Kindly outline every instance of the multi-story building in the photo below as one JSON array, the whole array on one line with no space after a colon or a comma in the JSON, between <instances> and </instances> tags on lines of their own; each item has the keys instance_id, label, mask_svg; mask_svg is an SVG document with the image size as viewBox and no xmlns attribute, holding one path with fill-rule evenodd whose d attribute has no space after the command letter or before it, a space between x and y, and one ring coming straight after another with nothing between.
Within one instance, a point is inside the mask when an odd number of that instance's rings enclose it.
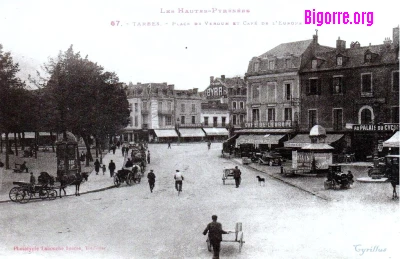
<instances>
[{"instance_id":1,"label":"multi-story building","mask_svg":"<svg viewBox=\"0 0 400 259\"><path fill-rule=\"evenodd\" d=\"M314 51L311 58L307 60L301 69L300 78L300 94L301 100L300 123L300 130L306 133L316 124L326 127L327 133L336 134L340 137L344 135L345 147L356 153L356 158L362 160L372 155L378 144L393 135L393 130L398 130L399 116L399 27L393 29L393 42L387 37L383 44L362 46L359 42L352 42L348 49L345 41L339 38L336 42L336 48L329 51L320 52Z\"/></svg>"},{"instance_id":2,"label":"multi-story building","mask_svg":"<svg viewBox=\"0 0 400 259\"><path fill-rule=\"evenodd\" d=\"M208 139L213 140L222 140L228 137L229 133L227 129L229 126L229 116L228 103L223 103L219 100L210 100L206 103L201 103L201 121L203 129L207 135Z\"/></svg>"},{"instance_id":3,"label":"multi-story building","mask_svg":"<svg viewBox=\"0 0 400 259\"><path fill-rule=\"evenodd\" d=\"M331 50L333 48L318 45L318 35L313 35L313 39L301 41L280 44L276 47L257 57L252 58L249 63L248 70L245 76L247 83L247 119L244 125L246 129L235 131L239 133L281 134L282 140L290 138L289 133L294 133L297 129L297 124L299 119L300 105L300 89L299 91L300 79L299 72L308 62L312 58L314 53ZM264 143L273 144L278 144L277 140L280 136L271 136L271 142L264 139Z\"/></svg>"},{"instance_id":4,"label":"multi-story building","mask_svg":"<svg viewBox=\"0 0 400 259\"><path fill-rule=\"evenodd\" d=\"M179 135L180 141L184 141L201 140L205 137L205 135L201 128L201 123L200 118L202 97L197 88L186 90L174 90L175 106L175 125Z\"/></svg>"}]
</instances>

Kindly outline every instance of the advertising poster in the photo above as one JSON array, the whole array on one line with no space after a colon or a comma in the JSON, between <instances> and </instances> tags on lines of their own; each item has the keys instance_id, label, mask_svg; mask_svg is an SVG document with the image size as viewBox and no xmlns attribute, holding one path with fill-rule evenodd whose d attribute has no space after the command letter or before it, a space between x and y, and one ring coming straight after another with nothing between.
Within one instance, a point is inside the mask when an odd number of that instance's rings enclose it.
<instances>
[{"instance_id":1,"label":"advertising poster","mask_svg":"<svg viewBox=\"0 0 400 259\"><path fill-rule=\"evenodd\" d=\"M0 1L0 188L0 258L99 258L176 259L184 258L309 259L400 258L399 212L398 183L359 182L356 178L367 177L368 167L379 140L386 141L399 129L399 1L338 1L181 0L115 1L41 0ZM279 166L258 165L257 161L244 166L239 154L221 155L223 141L239 136L281 135L283 140L269 147L286 154L283 170L308 165L311 159L295 152L296 162L289 159L294 149L284 149L284 142L300 134L306 134L318 123L327 133L344 135L349 153L355 154L356 161L343 165L342 170L352 172L355 181L348 189L323 189L324 177L284 177ZM54 136L67 132L84 141L77 146L83 159L70 162L81 163L82 172L68 176L69 181L57 178L52 186L39 177L42 171L56 177L57 161L53 142L23 138L34 132ZM145 152L136 170L121 171L129 159ZM223 170L236 168L241 172L240 178L230 175L222 181ZM327 168L332 155L316 157L319 167ZM389 149L378 143L383 152L398 153L398 144ZM28 173L16 172L25 161ZM32 155L24 156L24 150L32 150ZM342 150L334 149L333 154L341 154ZM187 129L194 134L180 134Z\"/></svg>"}]
</instances>

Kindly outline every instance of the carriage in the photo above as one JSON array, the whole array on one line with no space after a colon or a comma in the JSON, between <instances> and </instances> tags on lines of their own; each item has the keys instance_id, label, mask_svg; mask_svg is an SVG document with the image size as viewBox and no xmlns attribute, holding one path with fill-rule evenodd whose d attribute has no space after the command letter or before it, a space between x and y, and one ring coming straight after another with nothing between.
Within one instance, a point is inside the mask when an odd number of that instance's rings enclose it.
<instances>
[{"instance_id":1,"label":"carriage","mask_svg":"<svg viewBox=\"0 0 400 259\"><path fill-rule=\"evenodd\" d=\"M328 173L327 178L324 183L324 188L327 189L337 189L339 188L344 189L348 189L354 182L352 173L350 171L346 174L347 173L342 172L342 169L340 165L330 165L328 169Z\"/></svg>"},{"instance_id":2,"label":"carriage","mask_svg":"<svg viewBox=\"0 0 400 259\"><path fill-rule=\"evenodd\" d=\"M235 235L235 239L233 240L222 240L222 242L235 242L239 243L239 252L241 252L242 247L245 242L243 239L242 223L238 222L237 222L235 226L235 232L231 231L228 232L236 234ZM212 246L210 241L208 237L206 241L207 243L207 247L210 252L212 251Z\"/></svg>"},{"instance_id":3,"label":"carriage","mask_svg":"<svg viewBox=\"0 0 400 259\"><path fill-rule=\"evenodd\" d=\"M278 153L274 152L265 152L259 159L259 164L273 166L281 166L283 161L283 160L282 156Z\"/></svg>"},{"instance_id":4,"label":"carriage","mask_svg":"<svg viewBox=\"0 0 400 259\"><path fill-rule=\"evenodd\" d=\"M134 183L140 183L142 175L141 171L139 171L140 167L137 165L132 166L134 167L128 168L123 168L120 170L118 170L113 179L114 183L115 186L118 187L122 184L120 183L126 182L126 184L130 186Z\"/></svg>"},{"instance_id":5,"label":"carriage","mask_svg":"<svg viewBox=\"0 0 400 259\"><path fill-rule=\"evenodd\" d=\"M53 200L57 197L57 193L56 188L54 185L54 177L50 176L47 172L42 172L38 178L39 184L33 184L26 182L13 182L14 185L17 185L10 190L9 195L10 200L14 202L25 203L29 202L32 199L40 199L44 200L46 199Z\"/></svg>"},{"instance_id":6,"label":"carriage","mask_svg":"<svg viewBox=\"0 0 400 259\"><path fill-rule=\"evenodd\" d=\"M223 183L225 186L226 180L234 180L234 168L231 168L227 169L223 169L223 173L222 178Z\"/></svg>"},{"instance_id":7,"label":"carriage","mask_svg":"<svg viewBox=\"0 0 400 259\"><path fill-rule=\"evenodd\" d=\"M400 155L388 155L383 158L381 158L377 166L375 167L369 167L368 172L368 176L374 179L380 179L384 177L387 178L389 177L388 169L393 165L399 166L399 161Z\"/></svg>"}]
</instances>

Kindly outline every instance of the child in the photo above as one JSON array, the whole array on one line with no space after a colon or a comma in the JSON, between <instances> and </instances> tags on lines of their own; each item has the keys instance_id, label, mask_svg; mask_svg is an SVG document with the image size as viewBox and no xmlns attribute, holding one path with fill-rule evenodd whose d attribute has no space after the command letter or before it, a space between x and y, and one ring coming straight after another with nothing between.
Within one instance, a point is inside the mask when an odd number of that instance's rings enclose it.
<instances>
[{"instance_id":1,"label":"child","mask_svg":"<svg viewBox=\"0 0 400 259\"><path fill-rule=\"evenodd\" d=\"M106 167L104 163L102 167L103 175L105 175L106 169Z\"/></svg>"}]
</instances>

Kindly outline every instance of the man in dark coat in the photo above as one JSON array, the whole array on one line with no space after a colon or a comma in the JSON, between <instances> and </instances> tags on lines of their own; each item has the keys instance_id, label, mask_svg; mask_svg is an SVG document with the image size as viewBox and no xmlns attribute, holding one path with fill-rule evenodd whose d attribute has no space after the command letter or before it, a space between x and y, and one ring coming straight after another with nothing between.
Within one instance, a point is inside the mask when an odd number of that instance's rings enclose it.
<instances>
[{"instance_id":1,"label":"man in dark coat","mask_svg":"<svg viewBox=\"0 0 400 259\"><path fill-rule=\"evenodd\" d=\"M240 184L241 176L241 172L238 168L238 166L235 166L235 169L233 171L233 175L235 180L236 188L238 188Z\"/></svg>"},{"instance_id":2,"label":"man in dark coat","mask_svg":"<svg viewBox=\"0 0 400 259\"><path fill-rule=\"evenodd\" d=\"M97 158L96 161L94 163L96 174L97 175L98 175L100 168L100 163Z\"/></svg>"},{"instance_id":3,"label":"man in dark coat","mask_svg":"<svg viewBox=\"0 0 400 259\"><path fill-rule=\"evenodd\" d=\"M113 177L115 169L116 169L116 166L114 162L112 161L114 160L111 160L108 167L110 171L110 177Z\"/></svg>"},{"instance_id":4,"label":"man in dark coat","mask_svg":"<svg viewBox=\"0 0 400 259\"><path fill-rule=\"evenodd\" d=\"M220 244L222 240L222 234L226 234L230 233L223 230L222 229L222 225L218 222L217 221L217 216L213 214L212 218L212 222L208 224L206 228L203 232L203 235L206 235L208 231L208 237L213 248L213 252L214 254L213 259L218 259L219 257L220 248Z\"/></svg>"},{"instance_id":5,"label":"man in dark coat","mask_svg":"<svg viewBox=\"0 0 400 259\"><path fill-rule=\"evenodd\" d=\"M153 170L149 170L151 171L149 172L147 177L148 179L150 190L152 192L154 188L155 184L155 179L156 177L154 173L153 174Z\"/></svg>"},{"instance_id":6,"label":"man in dark coat","mask_svg":"<svg viewBox=\"0 0 400 259\"><path fill-rule=\"evenodd\" d=\"M150 151L148 150L147 157L147 161L149 165L150 163Z\"/></svg>"}]
</instances>

